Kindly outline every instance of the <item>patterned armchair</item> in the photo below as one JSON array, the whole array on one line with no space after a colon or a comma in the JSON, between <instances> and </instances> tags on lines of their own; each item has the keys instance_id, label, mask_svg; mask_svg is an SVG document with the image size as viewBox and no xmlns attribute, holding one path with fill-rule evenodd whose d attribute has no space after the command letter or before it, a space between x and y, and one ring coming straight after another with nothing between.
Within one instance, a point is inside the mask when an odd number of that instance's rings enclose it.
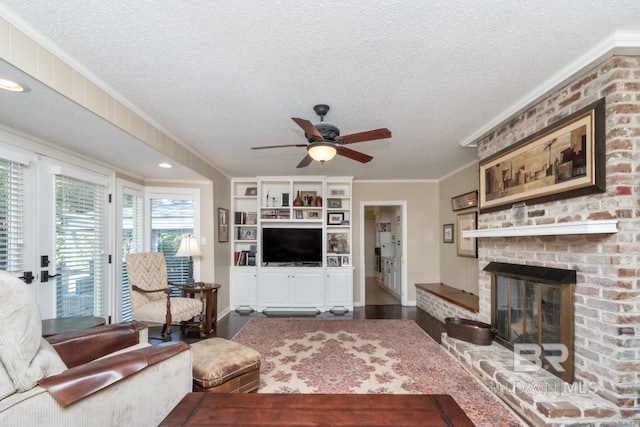
<instances>
[{"instance_id":1,"label":"patterned armchair","mask_svg":"<svg viewBox=\"0 0 640 427\"><path fill-rule=\"evenodd\" d=\"M126 261L132 309L133 320L163 324L161 335L164 340L171 340L171 323L176 322L181 322L181 333L185 332L187 326L194 325L199 328L201 337L205 337L202 294L200 299L179 297L170 297L171 290L169 286L178 287L182 286L168 281L166 263L164 254L156 252L152 253L131 253L126 256ZM198 315L198 323L192 320Z\"/></svg>"}]
</instances>

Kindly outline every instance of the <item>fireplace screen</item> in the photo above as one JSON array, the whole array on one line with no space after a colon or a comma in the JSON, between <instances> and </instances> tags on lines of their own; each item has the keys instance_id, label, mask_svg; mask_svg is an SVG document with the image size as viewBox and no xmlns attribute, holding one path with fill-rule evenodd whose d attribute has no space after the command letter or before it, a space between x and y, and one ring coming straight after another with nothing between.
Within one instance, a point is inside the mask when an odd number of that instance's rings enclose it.
<instances>
[{"instance_id":1,"label":"fireplace screen","mask_svg":"<svg viewBox=\"0 0 640 427\"><path fill-rule=\"evenodd\" d=\"M541 366L566 381L573 382L574 377L573 360L574 324L573 283L544 283L550 279L543 275L534 280L526 275L514 273L512 270L499 272L494 265L484 270L493 271L492 288L492 323L496 331L496 341L513 350L515 344L532 344L531 348L540 351ZM564 356L561 349L566 349L566 360ZM559 362L560 369L555 369L559 365L555 361Z\"/></svg>"}]
</instances>

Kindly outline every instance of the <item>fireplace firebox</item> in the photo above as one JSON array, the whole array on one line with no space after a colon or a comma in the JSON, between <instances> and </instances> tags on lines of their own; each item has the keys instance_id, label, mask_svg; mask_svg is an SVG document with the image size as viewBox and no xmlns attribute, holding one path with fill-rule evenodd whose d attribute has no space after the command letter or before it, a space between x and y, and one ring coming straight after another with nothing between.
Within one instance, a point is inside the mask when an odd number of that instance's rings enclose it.
<instances>
[{"instance_id":1,"label":"fireplace firebox","mask_svg":"<svg viewBox=\"0 0 640 427\"><path fill-rule=\"evenodd\" d=\"M529 360L539 360L538 366L543 368L567 382L574 383L574 289L576 281L576 270L569 270L505 263L491 262L483 270L492 273L492 326L496 329L495 341L512 350L517 350L518 354Z\"/></svg>"}]
</instances>

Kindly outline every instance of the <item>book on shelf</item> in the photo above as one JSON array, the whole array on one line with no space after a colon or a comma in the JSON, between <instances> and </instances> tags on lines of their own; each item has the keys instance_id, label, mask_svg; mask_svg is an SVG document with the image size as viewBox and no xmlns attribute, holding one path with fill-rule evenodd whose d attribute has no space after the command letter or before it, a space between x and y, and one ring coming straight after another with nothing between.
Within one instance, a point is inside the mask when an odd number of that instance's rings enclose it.
<instances>
[{"instance_id":1,"label":"book on shelf","mask_svg":"<svg viewBox=\"0 0 640 427\"><path fill-rule=\"evenodd\" d=\"M234 224L239 225L257 225L257 212L250 212L236 211L234 214Z\"/></svg>"},{"instance_id":2,"label":"book on shelf","mask_svg":"<svg viewBox=\"0 0 640 427\"><path fill-rule=\"evenodd\" d=\"M250 251L246 250L241 250L243 251L238 251L234 252L234 266L255 266L256 255Z\"/></svg>"}]
</instances>

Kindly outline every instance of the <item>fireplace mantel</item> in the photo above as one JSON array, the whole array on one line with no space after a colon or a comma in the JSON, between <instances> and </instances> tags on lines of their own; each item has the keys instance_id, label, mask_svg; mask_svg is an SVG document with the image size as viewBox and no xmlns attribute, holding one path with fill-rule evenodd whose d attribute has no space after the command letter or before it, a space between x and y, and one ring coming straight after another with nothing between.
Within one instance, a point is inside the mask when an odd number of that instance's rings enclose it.
<instances>
[{"instance_id":1,"label":"fireplace mantel","mask_svg":"<svg viewBox=\"0 0 640 427\"><path fill-rule=\"evenodd\" d=\"M581 221L535 225L471 230L462 231L462 238L510 237L531 236L554 235L585 234L608 234L617 233L617 228L618 220L589 220L585 221Z\"/></svg>"}]
</instances>

